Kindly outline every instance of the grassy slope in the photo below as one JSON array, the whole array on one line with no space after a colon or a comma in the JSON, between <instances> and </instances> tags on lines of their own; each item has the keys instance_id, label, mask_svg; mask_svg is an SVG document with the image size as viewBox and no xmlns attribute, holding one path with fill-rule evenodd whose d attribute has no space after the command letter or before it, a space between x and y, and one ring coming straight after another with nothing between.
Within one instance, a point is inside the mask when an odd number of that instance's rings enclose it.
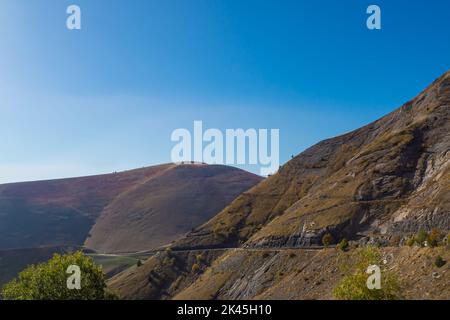
<instances>
[{"instance_id":1,"label":"grassy slope","mask_svg":"<svg viewBox=\"0 0 450 320\"><path fill-rule=\"evenodd\" d=\"M240 196L212 219L174 244L174 248L193 248L226 247L246 245L260 247L286 245L289 241L299 239L303 231L315 235L314 241L320 241L322 232L333 232L336 240L345 236L351 238L362 232L368 235L390 235L397 233L403 235L425 228L438 227L447 231L449 227L449 144L450 71L417 97L392 113L369 125L342 136L323 141L307 150L283 166L279 172ZM176 263L166 257L152 257L140 270L126 271L113 278L110 284L128 298L170 298L195 282L199 275L190 270L193 255L177 256ZM248 264L253 270L246 270L237 263L233 267L221 259L212 262L216 269L223 269L224 273L219 275L205 274L207 286L234 282L227 280L227 273L232 272L234 276L251 277L254 267L263 261L256 258ZM224 254L228 260L245 262L246 253L230 251ZM219 289L200 294L204 299L216 296L227 296L227 289ZM187 291L186 297L202 291L202 284L197 282L195 290ZM317 265L317 274L331 272L326 266ZM426 292L416 291L416 297L425 297ZM148 282L149 275L158 280ZM199 272L211 272L207 267ZM213 281L208 283L208 277L212 277ZM408 257L408 251L401 256ZM306 262L312 257L304 257ZM403 265L407 266L407 257Z\"/></svg>"},{"instance_id":2,"label":"grassy slope","mask_svg":"<svg viewBox=\"0 0 450 320\"><path fill-rule=\"evenodd\" d=\"M192 165L180 166L168 164L116 173L87 177L0 185L0 249L24 248L46 246L83 245L87 237L92 236L86 243L96 248L110 250L147 249L167 243L184 233L204 222L242 192L259 182L262 178L238 169L222 166L204 166ZM107 235L111 235L116 238L110 241ZM136 249L132 244L143 246ZM100 222L94 225L100 216Z\"/></svg>"},{"instance_id":3,"label":"grassy slope","mask_svg":"<svg viewBox=\"0 0 450 320\"><path fill-rule=\"evenodd\" d=\"M168 166L157 166L111 174L87 177L46 181L20 183L0 185L0 249L46 246L71 245L82 245L91 227L106 205L116 196L144 179L147 179Z\"/></svg>"},{"instance_id":4,"label":"grassy slope","mask_svg":"<svg viewBox=\"0 0 450 320\"><path fill-rule=\"evenodd\" d=\"M27 266L44 262L52 258L55 253L63 254L68 252L72 252L75 248L67 247L43 247L41 248L17 249L0 251L0 288L7 282L15 278L20 271L24 270Z\"/></svg>"},{"instance_id":5,"label":"grassy slope","mask_svg":"<svg viewBox=\"0 0 450 320\"><path fill-rule=\"evenodd\" d=\"M86 242L86 246L100 252L129 252L152 249L167 244L183 235L206 221L222 209L238 195L261 181L260 177L232 167L204 165L180 165L166 170L137 186L123 193L107 206L90 233L91 235Z\"/></svg>"}]
</instances>

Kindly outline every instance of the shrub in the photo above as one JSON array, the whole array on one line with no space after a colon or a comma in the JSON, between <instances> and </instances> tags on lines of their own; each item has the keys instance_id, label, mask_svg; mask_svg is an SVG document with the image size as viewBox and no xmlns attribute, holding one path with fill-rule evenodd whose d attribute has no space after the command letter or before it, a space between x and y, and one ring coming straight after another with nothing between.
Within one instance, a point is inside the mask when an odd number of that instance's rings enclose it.
<instances>
[{"instance_id":1,"label":"shrub","mask_svg":"<svg viewBox=\"0 0 450 320\"><path fill-rule=\"evenodd\" d=\"M415 241L418 245L423 247L428 238L428 233L424 230L420 230L417 234L415 238Z\"/></svg>"},{"instance_id":2,"label":"shrub","mask_svg":"<svg viewBox=\"0 0 450 320\"><path fill-rule=\"evenodd\" d=\"M172 249L169 247L168 246L165 250L165 251L168 257L169 255L169 258L172 254Z\"/></svg>"},{"instance_id":3,"label":"shrub","mask_svg":"<svg viewBox=\"0 0 450 320\"><path fill-rule=\"evenodd\" d=\"M205 259L203 255L204 254L199 254L197 255L196 256L196 260L198 264L199 264L203 263Z\"/></svg>"},{"instance_id":4,"label":"shrub","mask_svg":"<svg viewBox=\"0 0 450 320\"><path fill-rule=\"evenodd\" d=\"M137 267L143 266L142 265L142 264L141 260L138 260L137 263Z\"/></svg>"},{"instance_id":5,"label":"shrub","mask_svg":"<svg viewBox=\"0 0 450 320\"><path fill-rule=\"evenodd\" d=\"M338 247L340 250L345 251L347 250L349 245L348 240L344 238L345 239L343 239L339 242Z\"/></svg>"},{"instance_id":6,"label":"shrub","mask_svg":"<svg viewBox=\"0 0 450 320\"><path fill-rule=\"evenodd\" d=\"M4 300L98 300L117 299L116 295L106 291L106 281L101 267L96 265L91 258L87 257L80 251L75 253L63 255L56 254L47 262L36 265L32 265L28 267L20 273L18 279L13 280L4 286L1 294ZM81 273L81 289L68 289L67 284L68 278L72 275L67 273L68 267L72 265L79 266Z\"/></svg>"},{"instance_id":7,"label":"shrub","mask_svg":"<svg viewBox=\"0 0 450 320\"><path fill-rule=\"evenodd\" d=\"M333 236L329 233L326 233L322 238L322 244L326 247L327 247L334 242Z\"/></svg>"},{"instance_id":8,"label":"shrub","mask_svg":"<svg viewBox=\"0 0 450 320\"><path fill-rule=\"evenodd\" d=\"M428 236L428 243L431 247L435 247L439 245L441 241L442 237L442 235L440 231L436 229L433 229Z\"/></svg>"},{"instance_id":9,"label":"shrub","mask_svg":"<svg viewBox=\"0 0 450 320\"><path fill-rule=\"evenodd\" d=\"M407 241L407 245L411 247L415 244L415 238L413 237L409 238Z\"/></svg>"},{"instance_id":10,"label":"shrub","mask_svg":"<svg viewBox=\"0 0 450 320\"><path fill-rule=\"evenodd\" d=\"M446 262L441 256L437 256L434 263L436 267L440 268L446 264Z\"/></svg>"},{"instance_id":11,"label":"shrub","mask_svg":"<svg viewBox=\"0 0 450 320\"><path fill-rule=\"evenodd\" d=\"M196 263L192 265L191 270L193 273L198 273L200 270L200 265Z\"/></svg>"},{"instance_id":12,"label":"shrub","mask_svg":"<svg viewBox=\"0 0 450 320\"><path fill-rule=\"evenodd\" d=\"M370 290L367 286L367 280L369 275L366 272L368 266L376 264L379 264L380 258L379 249L374 247L368 247L359 252L356 258L356 262L352 264L350 268L347 266L341 268L347 269L350 274L344 277L333 290L333 295L336 299L347 300L394 300L400 298L400 286L398 281L396 275L388 270L383 270L381 280L381 289Z\"/></svg>"},{"instance_id":13,"label":"shrub","mask_svg":"<svg viewBox=\"0 0 450 320\"><path fill-rule=\"evenodd\" d=\"M394 235L390 240L390 245L393 246L399 246L401 241L401 237L398 235Z\"/></svg>"},{"instance_id":14,"label":"shrub","mask_svg":"<svg viewBox=\"0 0 450 320\"><path fill-rule=\"evenodd\" d=\"M289 255L289 258L295 258L296 256L297 255L293 252L292 251Z\"/></svg>"}]
</instances>

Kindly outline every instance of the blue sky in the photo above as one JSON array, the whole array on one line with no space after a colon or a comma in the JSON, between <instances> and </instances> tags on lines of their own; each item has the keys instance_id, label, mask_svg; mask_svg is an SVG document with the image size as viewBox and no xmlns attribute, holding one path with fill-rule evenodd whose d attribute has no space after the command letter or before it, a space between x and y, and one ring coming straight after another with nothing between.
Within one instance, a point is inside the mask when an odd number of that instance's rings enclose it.
<instances>
[{"instance_id":1,"label":"blue sky","mask_svg":"<svg viewBox=\"0 0 450 320\"><path fill-rule=\"evenodd\" d=\"M450 2L444 0L410 1L405 0L341 1L166 0L162 1L88 0L0 0L0 183L103 173L168 162L173 144L169 136L175 128L192 128L194 120L202 120L205 128L280 128L281 163L320 140L350 131L384 115L416 95L450 67ZM66 7L71 4L80 5L82 12L82 31L66 30ZM382 11L382 31L371 31L366 28L366 8L371 4L378 4ZM244 167L257 173L258 168Z\"/></svg>"}]
</instances>

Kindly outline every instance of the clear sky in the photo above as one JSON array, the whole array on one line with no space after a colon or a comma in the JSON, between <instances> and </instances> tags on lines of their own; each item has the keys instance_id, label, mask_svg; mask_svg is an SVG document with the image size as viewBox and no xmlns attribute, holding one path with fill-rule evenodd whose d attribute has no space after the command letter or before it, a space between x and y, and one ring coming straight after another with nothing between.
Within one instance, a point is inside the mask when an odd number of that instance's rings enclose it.
<instances>
[{"instance_id":1,"label":"clear sky","mask_svg":"<svg viewBox=\"0 0 450 320\"><path fill-rule=\"evenodd\" d=\"M0 0L0 183L103 173L168 162L173 144L169 136L175 128L192 128L194 120L202 120L206 128L280 128L281 163L320 140L350 131L380 117L412 98L450 67L450 0L340 0L291 1L247 0L119 0ZM71 4L80 5L82 12L82 31L69 31L66 27L66 7ZM382 12L382 31L371 31L366 28L366 8L371 4L380 5ZM246 168L258 172L257 167Z\"/></svg>"}]
</instances>

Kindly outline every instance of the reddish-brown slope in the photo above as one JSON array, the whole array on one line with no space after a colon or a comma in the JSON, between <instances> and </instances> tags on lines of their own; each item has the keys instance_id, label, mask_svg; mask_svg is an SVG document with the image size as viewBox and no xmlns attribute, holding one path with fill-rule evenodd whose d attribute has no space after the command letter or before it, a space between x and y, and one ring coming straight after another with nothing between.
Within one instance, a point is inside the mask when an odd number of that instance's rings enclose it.
<instances>
[{"instance_id":1,"label":"reddish-brown slope","mask_svg":"<svg viewBox=\"0 0 450 320\"><path fill-rule=\"evenodd\" d=\"M172 165L157 166L110 174L86 177L45 181L17 183L0 185L0 249L17 248L25 248L39 246L66 245L82 245L91 227L106 205L115 197L129 188L167 168Z\"/></svg>"},{"instance_id":2,"label":"reddish-brown slope","mask_svg":"<svg viewBox=\"0 0 450 320\"><path fill-rule=\"evenodd\" d=\"M181 165L168 168L157 175L123 193L108 205L92 229L86 243L87 247L103 252L115 252L147 250L167 244L183 235L206 221L219 212L229 203L241 193L252 187L262 179L258 176L232 167L213 165Z\"/></svg>"}]
</instances>

